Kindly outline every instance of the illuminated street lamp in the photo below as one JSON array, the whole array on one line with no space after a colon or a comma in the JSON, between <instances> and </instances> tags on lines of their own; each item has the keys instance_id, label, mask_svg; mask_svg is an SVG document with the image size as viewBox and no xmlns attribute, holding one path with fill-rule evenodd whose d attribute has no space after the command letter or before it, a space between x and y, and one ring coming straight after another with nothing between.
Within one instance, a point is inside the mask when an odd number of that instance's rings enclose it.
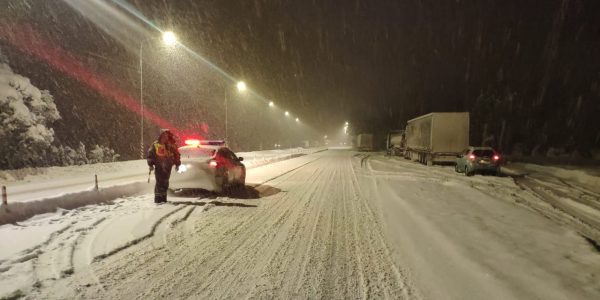
<instances>
[{"instance_id":1,"label":"illuminated street lamp","mask_svg":"<svg viewBox=\"0 0 600 300\"><path fill-rule=\"evenodd\" d=\"M297 116L295 119L296 122L299 122L299 118Z\"/></svg>"},{"instance_id":2,"label":"illuminated street lamp","mask_svg":"<svg viewBox=\"0 0 600 300\"><path fill-rule=\"evenodd\" d=\"M274 107L274 102L272 101L269 102L269 107Z\"/></svg>"},{"instance_id":3,"label":"illuminated street lamp","mask_svg":"<svg viewBox=\"0 0 600 300\"><path fill-rule=\"evenodd\" d=\"M239 92L242 92L246 91L247 87L245 83L246 82L240 81L237 84L237 88Z\"/></svg>"},{"instance_id":4,"label":"illuminated street lamp","mask_svg":"<svg viewBox=\"0 0 600 300\"><path fill-rule=\"evenodd\" d=\"M140 158L143 159L145 158L144 139L144 115L143 92L143 46L146 41L145 39L140 42L139 53L139 62L140 84L140 123L141 127L140 136ZM177 43L177 39L175 34L171 31L163 32L162 39L163 43L167 46L173 46Z\"/></svg>"},{"instance_id":5,"label":"illuminated street lamp","mask_svg":"<svg viewBox=\"0 0 600 300\"><path fill-rule=\"evenodd\" d=\"M168 46L172 46L176 44L177 42L177 38L175 34L171 31L165 31L162 36L163 42L164 44Z\"/></svg>"},{"instance_id":6,"label":"illuminated street lamp","mask_svg":"<svg viewBox=\"0 0 600 300\"><path fill-rule=\"evenodd\" d=\"M285 111L285 115L286 117L289 116L289 112L287 111Z\"/></svg>"}]
</instances>

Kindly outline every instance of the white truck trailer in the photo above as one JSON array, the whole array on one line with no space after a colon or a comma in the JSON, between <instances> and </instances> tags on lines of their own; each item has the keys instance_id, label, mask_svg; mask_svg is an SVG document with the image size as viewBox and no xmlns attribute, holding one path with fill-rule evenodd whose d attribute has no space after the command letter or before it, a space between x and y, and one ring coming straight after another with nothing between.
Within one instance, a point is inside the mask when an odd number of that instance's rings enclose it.
<instances>
[{"instance_id":1,"label":"white truck trailer","mask_svg":"<svg viewBox=\"0 0 600 300\"><path fill-rule=\"evenodd\" d=\"M457 156L469 146L469 112L435 112L418 117L408 121L405 132L406 141L405 158L417 161L427 165L431 165L437 162L454 162Z\"/></svg>"},{"instance_id":2,"label":"white truck trailer","mask_svg":"<svg viewBox=\"0 0 600 300\"><path fill-rule=\"evenodd\" d=\"M371 134L359 134L356 139L356 148L360 151L373 151L373 135Z\"/></svg>"}]
</instances>

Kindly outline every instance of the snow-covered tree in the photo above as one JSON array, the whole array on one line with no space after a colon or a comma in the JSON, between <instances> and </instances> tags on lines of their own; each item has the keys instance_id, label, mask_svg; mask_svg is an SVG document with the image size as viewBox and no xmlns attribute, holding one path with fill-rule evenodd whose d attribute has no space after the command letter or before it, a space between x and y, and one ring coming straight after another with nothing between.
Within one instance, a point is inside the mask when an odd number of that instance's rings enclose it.
<instances>
[{"instance_id":1,"label":"snow-covered tree","mask_svg":"<svg viewBox=\"0 0 600 300\"><path fill-rule=\"evenodd\" d=\"M116 154L114 150L109 148L105 146L95 145L93 149L89 151L88 160L89 158L89 163L94 163L113 162L117 160L119 156L120 155Z\"/></svg>"},{"instance_id":2,"label":"snow-covered tree","mask_svg":"<svg viewBox=\"0 0 600 300\"><path fill-rule=\"evenodd\" d=\"M52 97L48 91L39 89L31 84L30 79L14 73L6 63L0 62L0 140L2 140L2 147L0 147L0 169L43 166L48 164L47 158L54 140L54 130L49 126L61 117Z\"/></svg>"}]
</instances>

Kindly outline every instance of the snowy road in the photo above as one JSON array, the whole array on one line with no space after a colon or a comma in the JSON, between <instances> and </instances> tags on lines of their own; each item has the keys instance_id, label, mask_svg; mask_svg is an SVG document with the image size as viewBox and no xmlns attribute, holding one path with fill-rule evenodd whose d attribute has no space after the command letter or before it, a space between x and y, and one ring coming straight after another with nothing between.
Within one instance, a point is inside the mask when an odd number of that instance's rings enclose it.
<instances>
[{"instance_id":1,"label":"snowy road","mask_svg":"<svg viewBox=\"0 0 600 300\"><path fill-rule=\"evenodd\" d=\"M248 170L248 181L259 185L225 197L191 193L169 198L174 203L156 207L151 203L152 194L120 199L109 205L92 205L46 217L40 217L3 230L38 230L45 242L17 254L0 256L0 283L14 283L12 290L0 287L0 293L23 294L33 298L214 298L366 298L420 299L596 299L600 297L600 254L580 235L570 219L515 183L512 179L484 176L465 177L455 173L451 167L427 167L403 160L374 155L370 157L350 151L331 150Z\"/></svg>"}]
</instances>

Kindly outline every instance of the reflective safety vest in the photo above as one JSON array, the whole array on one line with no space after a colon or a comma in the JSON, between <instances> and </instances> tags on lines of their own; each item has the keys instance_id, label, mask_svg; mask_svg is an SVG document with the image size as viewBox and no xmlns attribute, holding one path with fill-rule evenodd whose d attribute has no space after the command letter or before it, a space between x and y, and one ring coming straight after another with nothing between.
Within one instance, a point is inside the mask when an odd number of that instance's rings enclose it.
<instances>
[{"instance_id":1,"label":"reflective safety vest","mask_svg":"<svg viewBox=\"0 0 600 300\"><path fill-rule=\"evenodd\" d=\"M169 158L174 156L174 154L165 144L161 144L157 142L155 142L154 145L153 144L155 152L157 159L163 160L161 159Z\"/></svg>"}]
</instances>

